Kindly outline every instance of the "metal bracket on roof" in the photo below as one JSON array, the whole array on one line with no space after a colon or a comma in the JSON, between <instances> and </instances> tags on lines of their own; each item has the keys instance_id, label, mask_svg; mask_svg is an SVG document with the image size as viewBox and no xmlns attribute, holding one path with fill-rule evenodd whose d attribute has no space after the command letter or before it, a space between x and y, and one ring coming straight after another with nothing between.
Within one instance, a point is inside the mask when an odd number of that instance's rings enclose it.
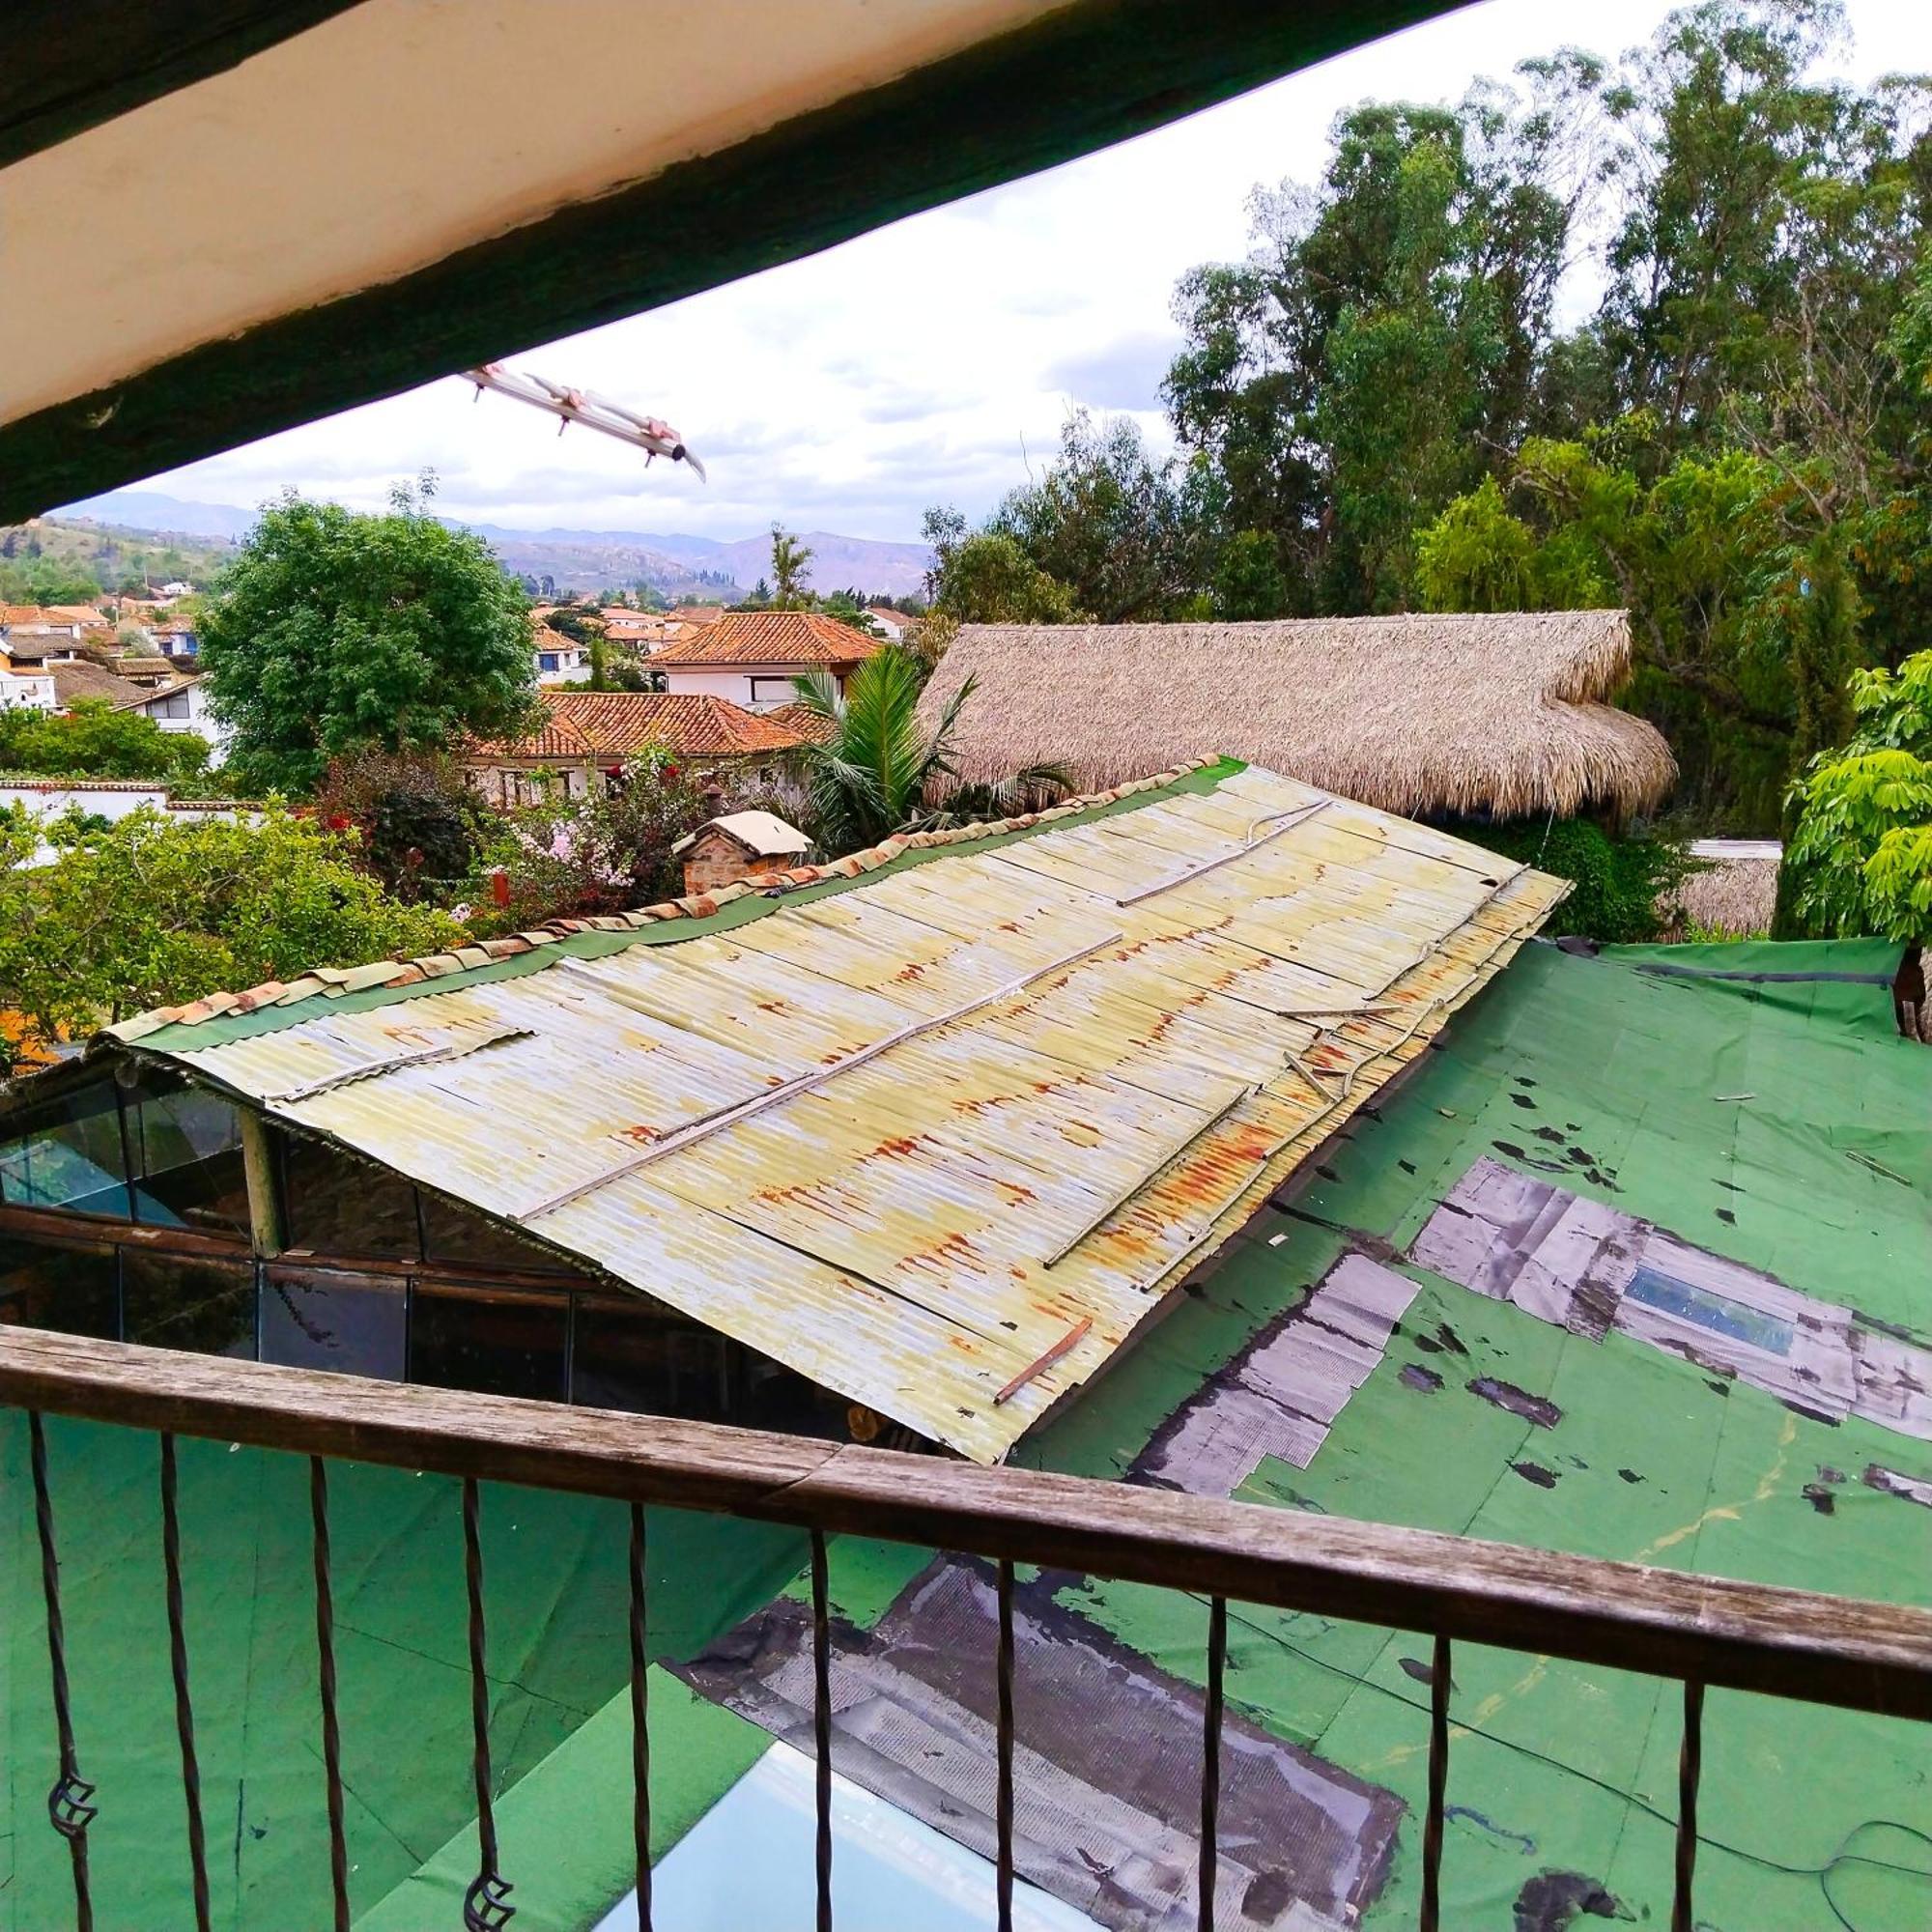
<instances>
[{"instance_id":1,"label":"metal bracket on roof","mask_svg":"<svg viewBox=\"0 0 1932 1932\"><path fill-rule=\"evenodd\" d=\"M1255 820L1246 840L1240 848L1196 864L1153 885L1113 900L1117 908L1124 908L1183 884L1246 856L1259 847L1282 836L1327 807L1332 801L1325 797L1311 804ZM1256 838L1254 828L1270 822L1271 817L1286 820L1272 830Z\"/></svg>"},{"instance_id":2,"label":"metal bracket on roof","mask_svg":"<svg viewBox=\"0 0 1932 1932\"><path fill-rule=\"evenodd\" d=\"M628 1159L510 1217L520 1225L552 1212L611 1182L633 1174L662 1158L681 1151L740 1121L810 1091L905 1042L961 1019L1022 991L1031 984L1124 939L1123 931L1115 930L945 1012L910 1022L831 1065L817 1067L774 1087L700 1116Z\"/></svg>"}]
</instances>

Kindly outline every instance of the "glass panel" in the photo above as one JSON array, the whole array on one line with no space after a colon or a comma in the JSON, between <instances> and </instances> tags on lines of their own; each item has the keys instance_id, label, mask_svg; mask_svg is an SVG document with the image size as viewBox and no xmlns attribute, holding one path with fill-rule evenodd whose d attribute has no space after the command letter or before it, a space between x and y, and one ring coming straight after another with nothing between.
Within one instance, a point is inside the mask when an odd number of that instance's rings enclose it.
<instances>
[{"instance_id":1,"label":"glass panel","mask_svg":"<svg viewBox=\"0 0 1932 1932\"><path fill-rule=\"evenodd\" d=\"M268 1272L261 1293L261 1359L281 1365L327 1370L398 1381L405 1379L407 1365L407 1296L404 1279L318 1270L293 1271L277 1267Z\"/></svg>"},{"instance_id":2,"label":"glass panel","mask_svg":"<svg viewBox=\"0 0 1932 1932\"><path fill-rule=\"evenodd\" d=\"M569 1309L567 1296L518 1295L477 1288L432 1288L418 1283L412 1304L410 1379L415 1382L496 1394L563 1400L565 1392L565 1354Z\"/></svg>"},{"instance_id":3,"label":"glass panel","mask_svg":"<svg viewBox=\"0 0 1932 1932\"><path fill-rule=\"evenodd\" d=\"M674 1313L641 1302L628 1308L580 1300L577 1308L571 1400L578 1405L720 1422L730 1419L728 1343L724 1337Z\"/></svg>"},{"instance_id":4,"label":"glass panel","mask_svg":"<svg viewBox=\"0 0 1932 1932\"><path fill-rule=\"evenodd\" d=\"M145 1224L192 1228L204 1233L248 1235L248 1208L237 1109L212 1091L161 1074L146 1075L125 1097L128 1151L134 1181L135 1219Z\"/></svg>"},{"instance_id":5,"label":"glass panel","mask_svg":"<svg viewBox=\"0 0 1932 1932\"><path fill-rule=\"evenodd\" d=\"M192 1259L128 1248L123 1250L123 1287L126 1339L130 1342L245 1359L255 1356L254 1269L252 1263Z\"/></svg>"},{"instance_id":6,"label":"glass panel","mask_svg":"<svg viewBox=\"0 0 1932 1932\"><path fill-rule=\"evenodd\" d=\"M0 1321L102 1339L120 1339L115 1256L0 1235Z\"/></svg>"},{"instance_id":7,"label":"glass panel","mask_svg":"<svg viewBox=\"0 0 1932 1932\"><path fill-rule=\"evenodd\" d=\"M846 1399L823 1388L789 1368L749 1349L742 1349L737 1400L730 1420L739 1426L803 1435L846 1439L853 1432L848 1417L856 1412Z\"/></svg>"},{"instance_id":8,"label":"glass panel","mask_svg":"<svg viewBox=\"0 0 1932 1932\"><path fill-rule=\"evenodd\" d=\"M119 1113L113 1082L102 1080L73 1090L61 1096L9 1115L0 1126L0 1199L10 1206L58 1208L128 1219L128 1208Z\"/></svg>"},{"instance_id":9,"label":"glass panel","mask_svg":"<svg viewBox=\"0 0 1932 1932\"><path fill-rule=\"evenodd\" d=\"M355 1159L309 1136L282 1135L286 1246L316 1255L360 1255L384 1259L415 1260L421 1257L414 1186L384 1169Z\"/></svg>"},{"instance_id":10,"label":"glass panel","mask_svg":"<svg viewBox=\"0 0 1932 1932\"><path fill-rule=\"evenodd\" d=\"M531 1273L552 1273L586 1279L559 1256L519 1237L479 1211L446 1202L425 1191L421 1196L422 1230L427 1260L461 1267L479 1266Z\"/></svg>"}]
</instances>

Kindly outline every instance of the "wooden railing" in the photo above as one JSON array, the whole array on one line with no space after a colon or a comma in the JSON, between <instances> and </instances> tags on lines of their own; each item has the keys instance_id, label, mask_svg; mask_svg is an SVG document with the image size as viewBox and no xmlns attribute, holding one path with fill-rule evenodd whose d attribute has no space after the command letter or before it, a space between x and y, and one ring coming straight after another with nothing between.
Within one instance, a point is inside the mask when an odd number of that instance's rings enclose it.
<instances>
[{"instance_id":1,"label":"wooden railing","mask_svg":"<svg viewBox=\"0 0 1932 1932\"><path fill-rule=\"evenodd\" d=\"M977 1555L999 1566L997 1866L1000 1926L1010 1925L1013 1868L1012 1565L1022 1562L1206 1595L1208 1605L1198 1899L1203 1932L1213 1926L1220 1734L1228 1600L1422 1632L1434 1638L1420 1924L1438 1927L1453 1642L1466 1640L1680 1680L1684 1714L1672 1928L1690 1932L1704 1688L1716 1686L1932 1721L1932 1612L1127 1486L642 1416L421 1388L15 1329L0 1333L0 1402L29 1412L60 1767L48 1810L72 1854L77 1923L91 1927L85 1839L94 1813L70 1719L59 1594L58 1500L48 1486L41 1416L49 1413L159 1432L167 1603L198 1926L210 1922L172 1478L178 1434L310 1456L320 1714L330 1840L334 1925L349 1926L329 1576L327 1460L339 1459L438 1472L463 1480L480 1865L463 1908L467 1928L498 1928L512 1915L497 1863L492 1799L477 1483L488 1480L610 1498L631 1505L630 1606L637 1871L640 1925L651 1923L643 1505L652 1504L799 1526L810 1533L816 1699L818 1925L832 1927L830 1637L825 1538L842 1531Z\"/></svg>"}]
</instances>

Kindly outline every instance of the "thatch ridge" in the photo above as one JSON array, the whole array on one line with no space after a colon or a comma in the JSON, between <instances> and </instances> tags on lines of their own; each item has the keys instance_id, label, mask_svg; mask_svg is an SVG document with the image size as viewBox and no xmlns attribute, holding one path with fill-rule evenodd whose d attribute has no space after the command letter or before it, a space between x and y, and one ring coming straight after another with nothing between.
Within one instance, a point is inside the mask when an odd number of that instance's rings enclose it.
<instances>
[{"instance_id":1,"label":"thatch ridge","mask_svg":"<svg viewBox=\"0 0 1932 1932\"><path fill-rule=\"evenodd\" d=\"M954 747L963 781L991 781L1031 763L1062 763L1081 788L1102 787L1131 774L1214 753L1236 755L1397 814L1489 812L1502 818L1605 807L1624 814L1653 809L1672 787L1678 771L1666 742L1651 724L1608 703L1631 670L1627 613L1608 611L1100 626L963 625L921 699L925 724L970 674L980 687L962 712Z\"/></svg>"}]
</instances>

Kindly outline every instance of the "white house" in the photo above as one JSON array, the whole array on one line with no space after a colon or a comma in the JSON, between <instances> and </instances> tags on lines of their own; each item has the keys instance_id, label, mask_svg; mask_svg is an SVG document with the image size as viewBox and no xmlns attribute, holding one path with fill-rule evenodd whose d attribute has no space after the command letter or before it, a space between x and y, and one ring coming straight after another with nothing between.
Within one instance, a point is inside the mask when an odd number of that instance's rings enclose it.
<instances>
[{"instance_id":1,"label":"white house","mask_svg":"<svg viewBox=\"0 0 1932 1932\"><path fill-rule=\"evenodd\" d=\"M776 710L796 700L795 678L810 672L826 672L835 678L841 692L851 671L884 646L880 639L859 632L819 611L726 611L695 634L671 643L651 658L651 668L665 676L669 694L724 697L753 712Z\"/></svg>"},{"instance_id":2,"label":"white house","mask_svg":"<svg viewBox=\"0 0 1932 1932\"><path fill-rule=\"evenodd\" d=\"M174 734L192 733L206 740L217 763L225 753L232 734L230 728L213 715L205 678L197 674L153 690L144 691L119 704L122 710L140 713L152 719L163 732Z\"/></svg>"},{"instance_id":3,"label":"white house","mask_svg":"<svg viewBox=\"0 0 1932 1932\"><path fill-rule=\"evenodd\" d=\"M905 613L886 607L867 607L866 614L877 625L888 640L894 643L903 642L907 635L920 620Z\"/></svg>"},{"instance_id":4,"label":"white house","mask_svg":"<svg viewBox=\"0 0 1932 1932\"><path fill-rule=\"evenodd\" d=\"M586 683L591 675L585 647L575 639L546 625L539 625L534 632L532 644L537 683L541 686L559 686Z\"/></svg>"},{"instance_id":5,"label":"white house","mask_svg":"<svg viewBox=\"0 0 1932 1932\"><path fill-rule=\"evenodd\" d=\"M0 711L29 709L50 714L58 707L55 681L51 673L0 670Z\"/></svg>"}]
</instances>

